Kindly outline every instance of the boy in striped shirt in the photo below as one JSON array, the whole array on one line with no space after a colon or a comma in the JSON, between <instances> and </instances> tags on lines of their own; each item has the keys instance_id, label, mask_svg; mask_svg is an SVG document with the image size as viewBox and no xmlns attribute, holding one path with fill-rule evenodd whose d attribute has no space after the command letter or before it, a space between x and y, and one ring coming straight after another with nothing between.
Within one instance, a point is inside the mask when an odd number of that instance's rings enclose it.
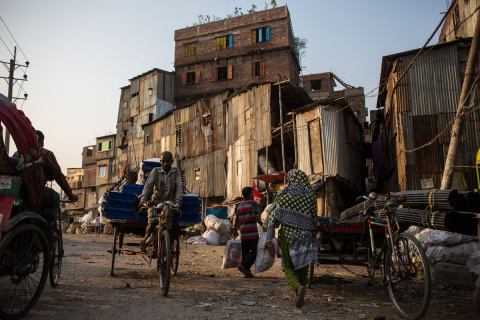
<instances>
[{"instance_id":1,"label":"boy in striped shirt","mask_svg":"<svg viewBox=\"0 0 480 320\"><path fill-rule=\"evenodd\" d=\"M247 278L254 277L250 270L250 269L255 262L259 237L257 226L257 222L261 227L263 224L258 214L257 204L253 198L253 187L246 187L242 189L242 194L245 200L239 204L237 208L235 222L235 233L240 226L240 237L242 245L242 262L238 268L245 276Z\"/></svg>"}]
</instances>

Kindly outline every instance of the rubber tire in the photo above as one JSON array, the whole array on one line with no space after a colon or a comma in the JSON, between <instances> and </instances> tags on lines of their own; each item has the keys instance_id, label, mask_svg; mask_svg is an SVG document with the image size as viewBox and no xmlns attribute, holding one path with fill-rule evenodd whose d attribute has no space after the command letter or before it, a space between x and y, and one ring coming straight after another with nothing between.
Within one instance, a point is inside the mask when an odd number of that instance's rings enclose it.
<instances>
[{"instance_id":1,"label":"rubber tire","mask_svg":"<svg viewBox=\"0 0 480 320\"><path fill-rule=\"evenodd\" d=\"M41 296L46 283L49 271L49 267L50 249L45 235L41 229L34 225L30 224L22 224L9 231L0 243L0 270L1 268L5 253L10 243L19 243L20 239L15 238L25 232L29 232L37 234L39 242L42 247L41 251L37 253L43 255L42 272L34 293L31 298L23 309L14 313L9 313L4 310L1 300L0 303L0 319L17 319L23 317L31 310ZM3 285L2 277L0 275L0 291L4 289L8 290ZM29 288L31 288L36 284L33 281L29 283ZM22 279L20 285L25 281L25 279ZM39 265L36 270L40 267Z\"/></svg>"},{"instance_id":2,"label":"rubber tire","mask_svg":"<svg viewBox=\"0 0 480 320\"><path fill-rule=\"evenodd\" d=\"M172 263L171 254L171 247L170 238L168 230L164 230L158 237L159 244L158 245L159 250L158 255L158 261L157 259L159 273L160 287L163 296L167 296L169 289L171 273L171 261ZM160 227L159 232L160 234Z\"/></svg>"},{"instance_id":3,"label":"rubber tire","mask_svg":"<svg viewBox=\"0 0 480 320\"><path fill-rule=\"evenodd\" d=\"M171 268L172 276L175 276L177 273L179 264L180 248L180 240L178 236L171 238L171 255L172 259Z\"/></svg>"},{"instance_id":4,"label":"rubber tire","mask_svg":"<svg viewBox=\"0 0 480 320\"><path fill-rule=\"evenodd\" d=\"M114 235L112 247L112 252L111 267L110 276L114 276L114 269L116 250L116 245L118 233L118 229L115 225L114 228Z\"/></svg>"},{"instance_id":5,"label":"rubber tire","mask_svg":"<svg viewBox=\"0 0 480 320\"><path fill-rule=\"evenodd\" d=\"M58 286L60 276L61 272L62 262L64 254L63 245L63 237L61 227L61 221L57 219L56 223L58 223L57 228L58 228L57 233L54 237L53 241L54 247L52 251L54 255L51 258L51 262L49 272L49 278L51 287L55 287Z\"/></svg>"},{"instance_id":6,"label":"rubber tire","mask_svg":"<svg viewBox=\"0 0 480 320\"><path fill-rule=\"evenodd\" d=\"M403 233L398 235L395 240L395 243L403 239L410 241L408 246L413 245L419 253L421 261L421 265L424 272L423 279L424 277L423 300L418 300L414 303L417 307L416 311L412 313L409 313L401 308L398 302L400 297L394 293L392 282L390 280L390 268L394 268L392 261L391 247L388 250L385 265L385 274L387 291L395 307L405 319L414 320L420 319L426 312L430 303L431 293L431 279L430 266L425 251L418 240L413 235Z\"/></svg>"}]
</instances>

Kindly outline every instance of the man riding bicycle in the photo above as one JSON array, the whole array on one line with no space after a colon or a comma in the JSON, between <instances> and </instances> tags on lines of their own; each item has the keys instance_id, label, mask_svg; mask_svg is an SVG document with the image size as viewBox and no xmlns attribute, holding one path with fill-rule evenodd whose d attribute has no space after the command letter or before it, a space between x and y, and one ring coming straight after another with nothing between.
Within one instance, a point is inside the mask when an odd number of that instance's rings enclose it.
<instances>
[{"instance_id":1,"label":"man riding bicycle","mask_svg":"<svg viewBox=\"0 0 480 320\"><path fill-rule=\"evenodd\" d=\"M180 170L176 167L172 167L173 159L172 153L168 151L164 151L161 155L160 160L162 166L153 169L148 177L141 196L141 203L149 202L149 205L152 205L165 202L170 201L181 206L182 198L182 182ZM145 236L140 243L142 250L144 250L146 245L146 241L154 230L156 226L154 222L153 210L148 210L148 223ZM148 197L154 186L155 188L151 201L148 201Z\"/></svg>"}]
</instances>

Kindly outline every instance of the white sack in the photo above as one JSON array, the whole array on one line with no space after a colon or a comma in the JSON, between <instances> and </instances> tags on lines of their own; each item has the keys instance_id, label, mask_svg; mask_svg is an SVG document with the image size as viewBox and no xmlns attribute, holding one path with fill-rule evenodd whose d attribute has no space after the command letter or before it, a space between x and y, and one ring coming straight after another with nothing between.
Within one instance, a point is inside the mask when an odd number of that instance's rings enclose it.
<instances>
[{"instance_id":1,"label":"white sack","mask_svg":"<svg viewBox=\"0 0 480 320\"><path fill-rule=\"evenodd\" d=\"M231 268L235 268L239 266L242 260L241 240L229 240L226 245L225 248L223 262L221 268L222 269Z\"/></svg>"},{"instance_id":2,"label":"white sack","mask_svg":"<svg viewBox=\"0 0 480 320\"><path fill-rule=\"evenodd\" d=\"M469 271L476 274L476 275L480 275L480 251L478 251L471 254L468 261L467 261L466 265Z\"/></svg>"},{"instance_id":3,"label":"white sack","mask_svg":"<svg viewBox=\"0 0 480 320\"><path fill-rule=\"evenodd\" d=\"M464 235L456 233L438 230L429 229L425 229L417 234L415 236L420 242L425 249L432 246L452 246L461 243L476 241L478 242L478 237Z\"/></svg>"},{"instance_id":4,"label":"white sack","mask_svg":"<svg viewBox=\"0 0 480 320\"><path fill-rule=\"evenodd\" d=\"M451 253L455 252L464 253L480 251L480 242L469 242L467 243L463 243L452 246L433 246L429 247L426 251L428 261L432 264L439 262L449 262Z\"/></svg>"},{"instance_id":5,"label":"white sack","mask_svg":"<svg viewBox=\"0 0 480 320\"><path fill-rule=\"evenodd\" d=\"M219 242L220 245L226 245L230 239L231 238L230 234L223 234L225 235L220 235Z\"/></svg>"},{"instance_id":6,"label":"white sack","mask_svg":"<svg viewBox=\"0 0 480 320\"><path fill-rule=\"evenodd\" d=\"M212 245L219 245L220 235L214 230L207 230L202 236L207 242L207 244Z\"/></svg>"},{"instance_id":7,"label":"white sack","mask_svg":"<svg viewBox=\"0 0 480 320\"><path fill-rule=\"evenodd\" d=\"M188 238L186 242L187 244L200 245L206 245L208 244L206 240L206 239L201 236L193 236L195 237Z\"/></svg>"},{"instance_id":8,"label":"white sack","mask_svg":"<svg viewBox=\"0 0 480 320\"><path fill-rule=\"evenodd\" d=\"M223 235L231 233L230 232L230 228L224 220L220 219L214 215L212 214L211 214L206 217L204 222L207 228L207 230L215 230L219 235Z\"/></svg>"},{"instance_id":9,"label":"white sack","mask_svg":"<svg viewBox=\"0 0 480 320\"><path fill-rule=\"evenodd\" d=\"M275 257L277 253L278 247L278 243L276 238L272 239L271 243L268 250L265 250L264 247L266 240L267 232L262 232L259 239L257 247L257 252L255 264L255 273L263 272L269 270L273 265L275 261Z\"/></svg>"}]
</instances>

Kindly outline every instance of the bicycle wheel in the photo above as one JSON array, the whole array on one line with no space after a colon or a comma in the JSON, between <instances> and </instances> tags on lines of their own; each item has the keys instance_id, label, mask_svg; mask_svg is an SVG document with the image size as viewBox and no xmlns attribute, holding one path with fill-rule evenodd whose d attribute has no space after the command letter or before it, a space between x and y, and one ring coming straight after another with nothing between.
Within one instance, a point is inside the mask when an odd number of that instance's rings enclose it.
<instances>
[{"instance_id":1,"label":"bicycle wheel","mask_svg":"<svg viewBox=\"0 0 480 320\"><path fill-rule=\"evenodd\" d=\"M388 250L385 267L387 291L395 307L404 318L413 320L421 318L427 310L429 305L431 293L431 281L430 266L423 248L416 238L409 234L400 234L395 240L392 254L392 247Z\"/></svg>"},{"instance_id":2,"label":"bicycle wheel","mask_svg":"<svg viewBox=\"0 0 480 320\"><path fill-rule=\"evenodd\" d=\"M118 233L118 227L116 226L114 226L114 235L112 247L112 253L111 266L111 270L110 275L113 276L114 276L114 268L116 251L116 244Z\"/></svg>"},{"instance_id":3,"label":"bicycle wheel","mask_svg":"<svg viewBox=\"0 0 480 320\"><path fill-rule=\"evenodd\" d=\"M49 270L49 274L50 286L54 287L58 286L59 279L61 271L63 255L64 255L63 244L63 240L60 219L55 222L54 232L54 236L53 241L54 247L52 251L52 255L51 259L52 259Z\"/></svg>"},{"instance_id":4,"label":"bicycle wheel","mask_svg":"<svg viewBox=\"0 0 480 320\"><path fill-rule=\"evenodd\" d=\"M159 227L159 233L161 232L158 237L159 244L158 245L159 250L157 263L159 272L160 284L161 291L163 296L167 296L169 288L171 272L171 247L170 238L168 230L161 231Z\"/></svg>"},{"instance_id":5,"label":"bicycle wheel","mask_svg":"<svg viewBox=\"0 0 480 320\"><path fill-rule=\"evenodd\" d=\"M0 318L5 319L17 319L23 317L31 310L42 294L47 279L49 267L49 258L50 256L49 247L45 236L39 227L29 224L25 224L17 227L10 231L5 237L0 244Z\"/></svg>"},{"instance_id":6,"label":"bicycle wheel","mask_svg":"<svg viewBox=\"0 0 480 320\"><path fill-rule=\"evenodd\" d=\"M174 277L177 273L179 263L180 247L180 243L179 236L174 236L171 240L171 258L172 256L171 271L171 272Z\"/></svg>"},{"instance_id":7,"label":"bicycle wheel","mask_svg":"<svg viewBox=\"0 0 480 320\"><path fill-rule=\"evenodd\" d=\"M372 284L372 285L377 286L381 284L382 284L383 278L384 261L377 261L382 258L379 256L381 251L379 248L375 248L376 252L375 259L373 257L370 248L368 251L368 257L367 272L369 277Z\"/></svg>"}]
</instances>

